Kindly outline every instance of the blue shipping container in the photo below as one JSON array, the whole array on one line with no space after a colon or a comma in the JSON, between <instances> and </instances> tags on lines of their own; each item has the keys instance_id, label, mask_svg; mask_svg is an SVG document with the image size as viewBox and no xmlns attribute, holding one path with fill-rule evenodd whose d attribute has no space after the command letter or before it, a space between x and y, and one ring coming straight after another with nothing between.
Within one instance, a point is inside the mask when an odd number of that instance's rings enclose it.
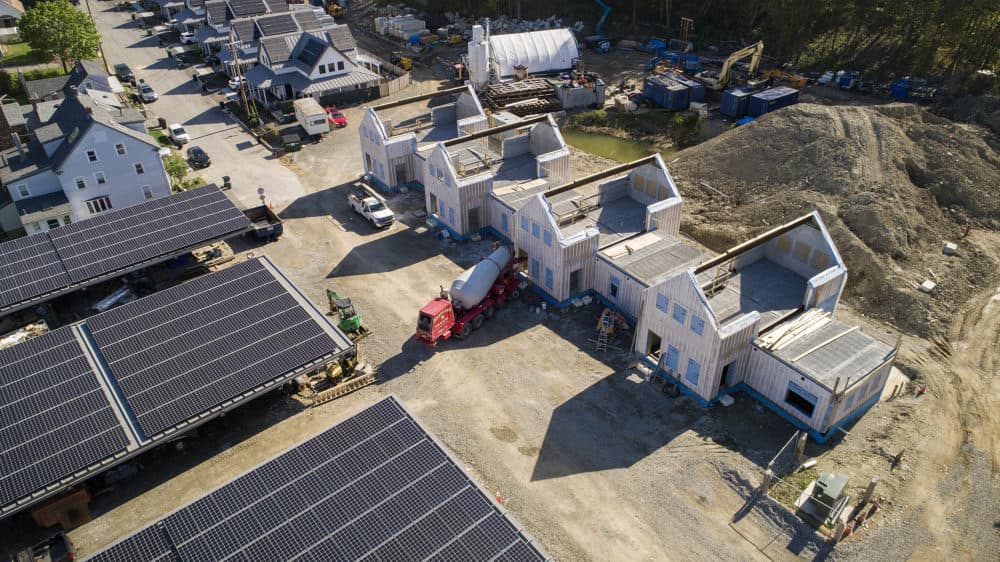
<instances>
[{"instance_id":1,"label":"blue shipping container","mask_svg":"<svg viewBox=\"0 0 1000 562\"><path fill-rule=\"evenodd\" d=\"M798 98L799 92L793 88L785 87L777 87L760 92L751 96L748 103L746 114L755 117L796 103Z\"/></svg>"},{"instance_id":2,"label":"blue shipping container","mask_svg":"<svg viewBox=\"0 0 1000 562\"><path fill-rule=\"evenodd\" d=\"M690 92L689 99L690 102L700 103L704 101L705 93L705 88L703 84L678 73L668 72L664 76L688 88Z\"/></svg>"},{"instance_id":3,"label":"blue shipping container","mask_svg":"<svg viewBox=\"0 0 1000 562\"><path fill-rule=\"evenodd\" d=\"M744 88L735 88L725 91L722 97L721 102L720 112L724 115L735 118L741 117L746 113L748 104L752 91Z\"/></svg>"},{"instance_id":4,"label":"blue shipping container","mask_svg":"<svg viewBox=\"0 0 1000 562\"><path fill-rule=\"evenodd\" d=\"M671 111L687 110L689 103L689 91L687 87L674 81L662 76L654 76L645 78L643 92L644 97L650 99L656 105Z\"/></svg>"},{"instance_id":5,"label":"blue shipping container","mask_svg":"<svg viewBox=\"0 0 1000 562\"><path fill-rule=\"evenodd\" d=\"M694 55L687 55L684 57L683 70L691 72L697 72L701 70L700 56Z\"/></svg>"}]
</instances>

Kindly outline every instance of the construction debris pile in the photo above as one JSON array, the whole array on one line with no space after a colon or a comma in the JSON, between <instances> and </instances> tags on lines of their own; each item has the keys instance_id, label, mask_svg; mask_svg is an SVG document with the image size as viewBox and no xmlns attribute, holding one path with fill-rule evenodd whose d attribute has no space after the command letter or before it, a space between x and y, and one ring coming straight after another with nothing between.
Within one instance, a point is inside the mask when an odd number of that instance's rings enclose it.
<instances>
[{"instance_id":1,"label":"construction debris pile","mask_svg":"<svg viewBox=\"0 0 1000 562\"><path fill-rule=\"evenodd\" d=\"M945 331L954 315L977 291L996 286L998 271L996 248L978 247L969 229L1000 229L1000 153L980 135L917 106L899 104L861 107L801 104L761 117L757 121L680 153L667 163L688 203L686 230L718 250L814 208L820 210L850 270L846 295L863 304L872 315L923 336ZM957 250L952 256L944 251L945 242L956 242ZM928 294L918 289L928 279L936 285Z\"/></svg>"},{"instance_id":2,"label":"construction debris pile","mask_svg":"<svg viewBox=\"0 0 1000 562\"><path fill-rule=\"evenodd\" d=\"M548 80L539 78L530 78L525 80L495 84L488 86L480 97L492 111L508 111L516 115L522 116L561 110L561 104L555 97L555 92L553 86Z\"/></svg>"}]
</instances>

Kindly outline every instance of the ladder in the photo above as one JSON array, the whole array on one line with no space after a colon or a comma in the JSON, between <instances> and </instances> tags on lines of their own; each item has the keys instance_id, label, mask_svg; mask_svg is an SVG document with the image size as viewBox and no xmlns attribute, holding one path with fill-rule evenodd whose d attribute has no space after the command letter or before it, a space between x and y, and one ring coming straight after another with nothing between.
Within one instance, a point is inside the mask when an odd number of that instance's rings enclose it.
<instances>
[{"instance_id":1,"label":"ladder","mask_svg":"<svg viewBox=\"0 0 1000 562\"><path fill-rule=\"evenodd\" d=\"M715 269L714 275L707 296L712 296L726 287L728 280L734 275L734 264L735 260L730 260Z\"/></svg>"},{"instance_id":2,"label":"ladder","mask_svg":"<svg viewBox=\"0 0 1000 562\"><path fill-rule=\"evenodd\" d=\"M607 351L608 342L611 325L610 316L607 314L602 314L599 329L598 327L598 332L595 351Z\"/></svg>"}]
</instances>

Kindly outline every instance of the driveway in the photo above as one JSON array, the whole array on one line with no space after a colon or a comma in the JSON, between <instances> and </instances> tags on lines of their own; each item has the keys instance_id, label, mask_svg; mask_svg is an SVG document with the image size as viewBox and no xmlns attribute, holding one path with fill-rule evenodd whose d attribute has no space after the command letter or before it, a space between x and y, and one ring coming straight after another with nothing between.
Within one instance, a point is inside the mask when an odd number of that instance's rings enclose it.
<instances>
[{"instance_id":1,"label":"driveway","mask_svg":"<svg viewBox=\"0 0 1000 562\"><path fill-rule=\"evenodd\" d=\"M243 207L259 204L257 189L263 187L268 198L276 207L283 207L306 193L297 176L284 166L242 129L233 117L219 109L212 95L203 95L199 84L192 79L193 68L178 69L155 38L146 36L139 26L139 22L131 20L129 13L114 11L112 3L87 0L102 38L102 43L109 66L125 61L138 78L150 83L159 95L159 100L148 105L152 119L163 117L169 123L182 123L192 137L191 145L201 146L212 158L211 167L196 172L210 182L221 183L223 175L232 177L233 188L229 195Z\"/></svg>"}]
</instances>

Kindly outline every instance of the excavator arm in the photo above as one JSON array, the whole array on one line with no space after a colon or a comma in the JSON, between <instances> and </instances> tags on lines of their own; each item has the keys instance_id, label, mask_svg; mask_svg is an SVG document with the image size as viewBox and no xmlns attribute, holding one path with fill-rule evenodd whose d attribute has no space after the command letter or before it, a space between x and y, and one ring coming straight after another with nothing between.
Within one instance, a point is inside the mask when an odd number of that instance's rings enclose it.
<instances>
[{"instance_id":1,"label":"excavator arm","mask_svg":"<svg viewBox=\"0 0 1000 562\"><path fill-rule=\"evenodd\" d=\"M762 41L758 41L757 43L734 52L724 62L718 78L719 82L719 89L724 89L728 85L729 79L729 73L733 64L747 57L752 55L752 59L748 68L749 74L752 75L756 72L763 54L764 45Z\"/></svg>"}]
</instances>

